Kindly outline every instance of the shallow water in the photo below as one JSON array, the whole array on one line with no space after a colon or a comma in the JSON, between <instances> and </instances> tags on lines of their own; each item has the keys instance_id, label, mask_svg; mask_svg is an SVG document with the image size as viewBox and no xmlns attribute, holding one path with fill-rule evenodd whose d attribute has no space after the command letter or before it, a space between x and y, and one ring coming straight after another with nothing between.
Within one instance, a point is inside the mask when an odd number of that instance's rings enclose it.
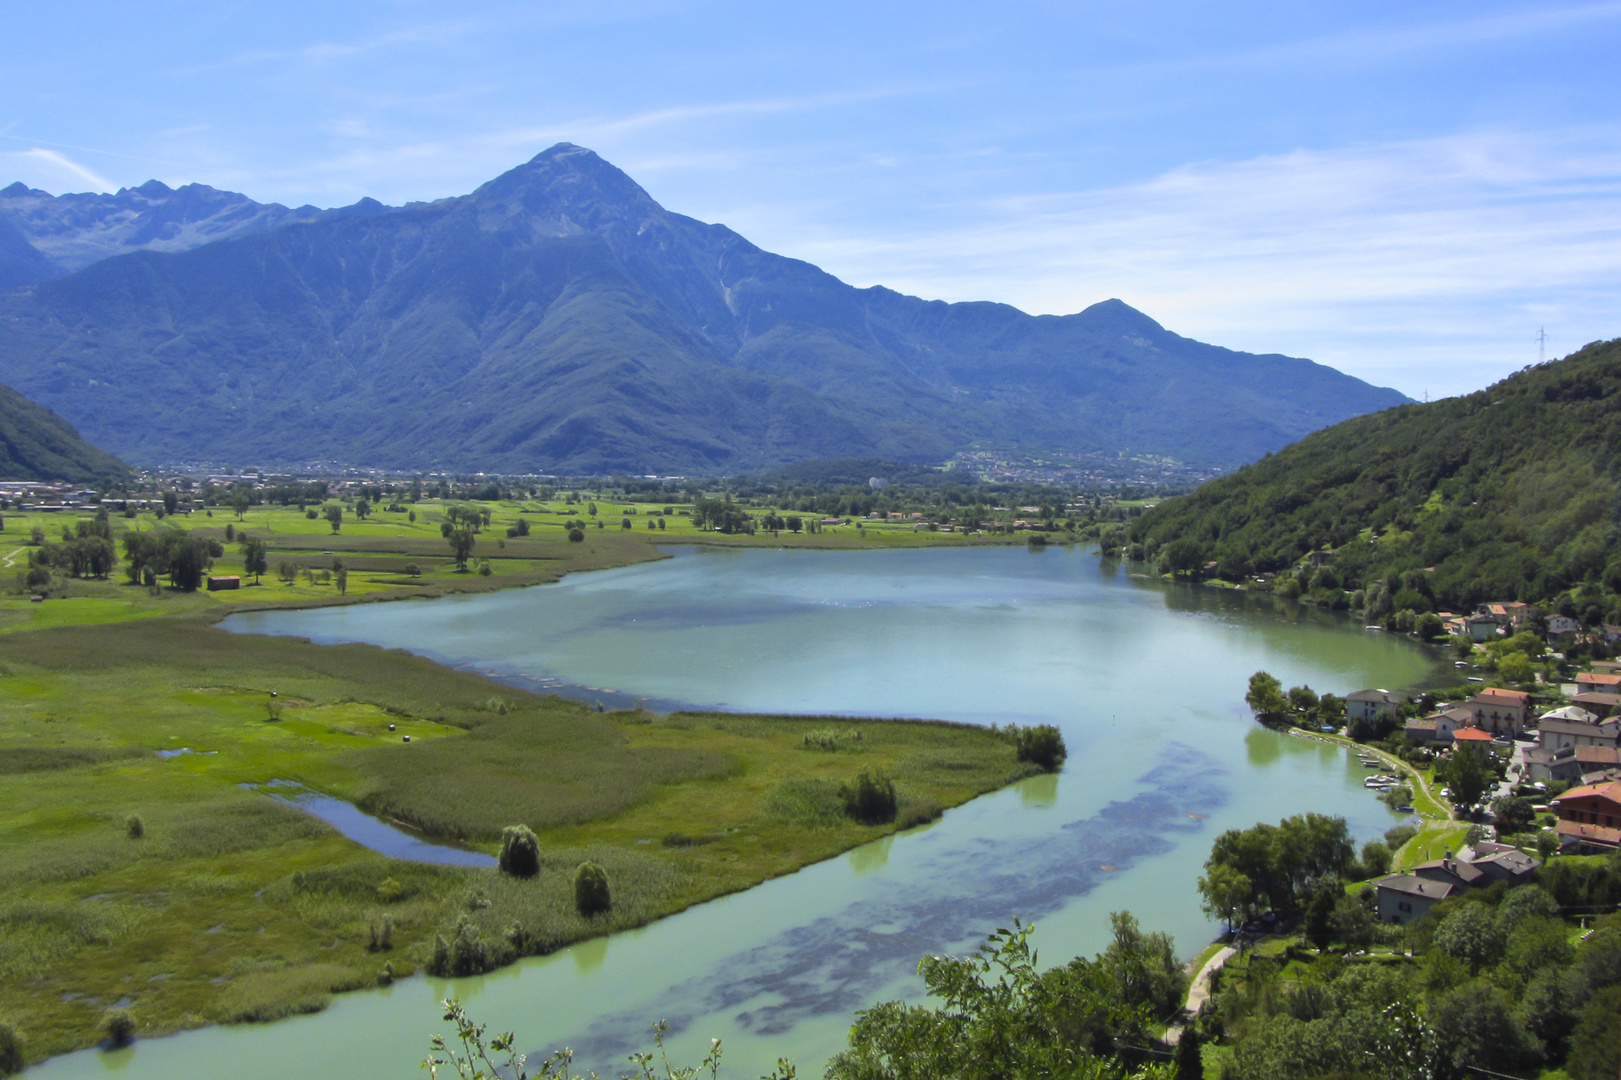
<instances>
[{"instance_id":1,"label":"shallow water","mask_svg":"<svg viewBox=\"0 0 1621 1080\"><path fill-rule=\"evenodd\" d=\"M1343 749L1257 729L1242 706L1247 677L1259 667L1321 691L1410 685L1435 673L1437 658L1409 642L1312 611L1137 578L1078 549L985 549L849 553L679 550L673 560L568 578L556 585L471 597L232 617L230 628L404 647L513 682L594 697L758 711L935 717L978 722L1058 723L1072 755L1062 775L1035 778L950 812L940 821L635 931L468 980L407 979L386 990L344 996L326 1013L267 1026L204 1030L107 1054L92 1051L47 1063L39 1076L93 1075L113 1068L132 1078L182 1075L400 1077L415 1075L429 1033L443 1029L435 1001L456 992L492 1030L517 1029L529 1047L572 1045L581 1064L614 1073L628 1050L648 1045L647 1025L668 1018L675 1053L695 1061L713 1035L727 1042L728 1076L759 1077L781 1053L796 1057L811 1076L841 1044L854 1012L870 1002L917 991L916 962L925 953L962 950L1015 915L1039 922L1036 943L1049 964L1107 943L1109 911L1130 908L1147 928L1173 932L1182 955L1194 954L1217 929L1199 912L1193 885L1211 841L1221 830L1310 810L1346 815L1360 841L1398 821L1360 784L1365 772Z\"/></svg>"},{"instance_id":2,"label":"shallow water","mask_svg":"<svg viewBox=\"0 0 1621 1080\"><path fill-rule=\"evenodd\" d=\"M425 841L413 834L365 813L348 802L320 794L290 781L272 781L264 785L254 785L271 797L319 818L356 843L393 858L446 865L487 868L496 867L498 860L484 853Z\"/></svg>"}]
</instances>

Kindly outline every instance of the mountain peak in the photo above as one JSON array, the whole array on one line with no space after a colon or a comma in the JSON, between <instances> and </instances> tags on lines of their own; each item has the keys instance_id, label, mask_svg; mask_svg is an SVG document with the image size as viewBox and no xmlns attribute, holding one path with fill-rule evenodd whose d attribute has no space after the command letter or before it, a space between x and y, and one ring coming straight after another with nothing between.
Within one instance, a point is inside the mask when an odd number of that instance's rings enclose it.
<instances>
[{"instance_id":1,"label":"mountain peak","mask_svg":"<svg viewBox=\"0 0 1621 1080\"><path fill-rule=\"evenodd\" d=\"M663 210L632 178L587 148L562 141L477 189L470 198L483 214L511 220L526 218L543 232L599 231L615 223L630 220L641 221Z\"/></svg>"}]
</instances>

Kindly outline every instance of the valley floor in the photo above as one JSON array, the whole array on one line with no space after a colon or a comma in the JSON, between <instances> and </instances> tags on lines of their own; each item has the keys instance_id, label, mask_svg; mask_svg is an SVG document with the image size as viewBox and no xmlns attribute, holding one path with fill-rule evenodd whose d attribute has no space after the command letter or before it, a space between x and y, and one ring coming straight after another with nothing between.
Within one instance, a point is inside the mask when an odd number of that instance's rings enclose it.
<instances>
[{"instance_id":1,"label":"valley floor","mask_svg":"<svg viewBox=\"0 0 1621 1080\"><path fill-rule=\"evenodd\" d=\"M21 1033L31 1060L99 1042L110 1010L127 1010L140 1037L213 1023L262 1020L322 1007L329 995L436 964L470 971L639 924L791 871L910 825L1033 772L1000 734L961 725L705 714L595 713L582 703L532 694L393 650L226 633L213 624L233 610L423 596L557 580L564 573L661 557L656 543L709 542L847 547L972 542L909 532L720 537L677 528L591 530L585 542L568 542L560 528L478 545L493 572L456 574L429 507L419 506L420 523L346 524L339 536L303 531L293 511L250 512L242 525L271 543L266 584L208 594L77 579L55 585L42 603L14 593L0 607L0 909L0 1019ZM368 851L251 786L291 780L448 841L495 853L503 826L529 823L541 839L541 874L521 880L494 871L403 862ZM840 789L862 772L893 777L900 803L894 822L862 825L845 813ZM574 908L573 871L588 858L608 870L613 909L586 919ZM4 536L16 542L34 522L8 513ZM346 595L328 578L335 559L348 570ZM180 523L223 533L224 512L219 517ZM230 545L215 574L241 557ZM0 543L0 560L20 545Z\"/></svg>"}]
</instances>

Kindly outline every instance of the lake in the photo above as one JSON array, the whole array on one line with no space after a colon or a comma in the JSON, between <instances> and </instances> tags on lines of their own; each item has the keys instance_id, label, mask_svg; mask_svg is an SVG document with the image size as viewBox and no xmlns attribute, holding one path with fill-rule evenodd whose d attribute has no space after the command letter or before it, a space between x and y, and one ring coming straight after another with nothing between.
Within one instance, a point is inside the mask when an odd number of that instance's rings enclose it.
<instances>
[{"instance_id":1,"label":"lake","mask_svg":"<svg viewBox=\"0 0 1621 1080\"><path fill-rule=\"evenodd\" d=\"M726 1041L726 1075L756 1078L787 1054L810 1076L840 1047L855 1011L879 999L917 993L916 963L925 953L964 950L1015 915L1038 923L1035 942L1047 964L1106 945L1109 911L1132 909L1146 928L1174 933L1180 956L1194 955L1219 929L1200 913L1193 883L1217 833L1310 810L1345 815L1360 843L1398 822L1361 784L1364 771L1343 749L1258 729L1242 703L1248 677L1259 668L1324 692L1413 685L1438 675L1440 654L1312 609L1148 579L1076 547L846 552L679 549L666 561L570 577L558 584L468 597L232 616L229 629L405 648L514 683L622 705L644 697L650 706L939 718L984 723L1057 723L1071 752L1063 774L1032 779L949 812L939 821L634 931L468 980L410 979L381 990L341 996L327 1012L270 1025L212 1029L54 1059L31 1073L40 1077L209 1075L374 1078L415 1076L430 1033L445 1030L435 1002L454 992L493 1030L516 1029L527 1047L573 1046L579 1065L616 1074L628 1051L650 1046L649 1024L667 1018L678 1059L697 1061L713 1035Z\"/></svg>"}]
</instances>

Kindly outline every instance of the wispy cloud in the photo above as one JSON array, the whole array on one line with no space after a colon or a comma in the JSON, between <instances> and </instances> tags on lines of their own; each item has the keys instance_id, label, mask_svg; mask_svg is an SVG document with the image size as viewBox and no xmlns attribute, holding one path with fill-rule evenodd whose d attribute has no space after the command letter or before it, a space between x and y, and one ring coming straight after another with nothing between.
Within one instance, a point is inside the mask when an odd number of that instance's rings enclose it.
<instances>
[{"instance_id":1,"label":"wispy cloud","mask_svg":"<svg viewBox=\"0 0 1621 1080\"><path fill-rule=\"evenodd\" d=\"M1621 150L1615 131L1585 131L1555 137L1496 132L1186 165L1141 183L1088 191L1037 195L957 208L958 228L901 235L828 237L792 251L860 284L879 283L945 299L999 298L1036 312L1068 312L1112 295L1134 303L1181 332L1246 348L1310 355L1420 391L1402 371L1423 361L1433 370L1438 349L1503 370L1524 363L1539 321L1560 322L1569 348L1621 328ZM1441 371L1430 385L1456 390Z\"/></svg>"},{"instance_id":2,"label":"wispy cloud","mask_svg":"<svg viewBox=\"0 0 1621 1080\"><path fill-rule=\"evenodd\" d=\"M110 192L116 190L118 185L104 178L89 168L78 163L59 151L40 147L33 147L24 151L6 152L3 156L18 160L19 164L26 162L36 164L43 163L53 172L65 178L72 177L90 185L93 191Z\"/></svg>"}]
</instances>

